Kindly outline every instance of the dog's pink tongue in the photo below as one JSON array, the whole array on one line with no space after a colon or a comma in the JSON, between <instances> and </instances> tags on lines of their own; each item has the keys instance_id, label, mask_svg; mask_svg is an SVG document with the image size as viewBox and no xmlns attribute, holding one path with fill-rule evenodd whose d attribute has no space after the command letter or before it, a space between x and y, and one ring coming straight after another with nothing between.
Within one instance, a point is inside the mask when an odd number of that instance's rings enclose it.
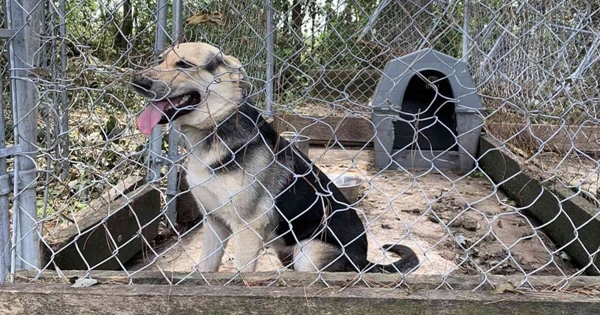
<instances>
[{"instance_id":1,"label":"dog's pink tongue","mask_svg":"<svg viewBox=\"0 0 600 315\"><path fill-rule=\"evenodd\" d=\"M168 99L163 101L153 102L147 105L143 112L140 115L138 119L138 128L142 133L146 135L150 135L153 129L158 123L160 121L164 111L164 109L169 103Z\"/></svg>"}]
</instances>

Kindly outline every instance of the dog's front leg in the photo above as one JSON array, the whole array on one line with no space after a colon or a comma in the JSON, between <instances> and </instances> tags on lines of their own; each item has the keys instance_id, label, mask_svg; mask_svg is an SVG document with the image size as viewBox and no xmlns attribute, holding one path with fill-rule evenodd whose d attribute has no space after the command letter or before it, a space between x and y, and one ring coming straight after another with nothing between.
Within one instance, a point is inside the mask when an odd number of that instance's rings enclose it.
<instances>
[{"instance_id":1,"label":"dog's front leg","mask_svg":"<svg viewBox=\"0 0 600 315\"><path fill-rule=\"evenodd\" d=\"M233 235L235 263L236 267L242 272L255 272L257 263L258 256L263 247L263 240L264 230L266 226L264 220L258 220L246 226L241 227L235 230Z\"/></svg>"},{"instance_id":2,"label":"dog's front leg","mask_svg":"<svg viewBox=\"0 0 600 315\"><path fill-rule=\"evenodd\" d=\"M203 239L201 251L201 260L198 266L198 271L203 272L217 272L221 263L225 248L227 244L227 240L231 233L229 229L219 221L214 219L211 215L207 215L206 220L204 224Z\"/></svg>"}]
</instances>

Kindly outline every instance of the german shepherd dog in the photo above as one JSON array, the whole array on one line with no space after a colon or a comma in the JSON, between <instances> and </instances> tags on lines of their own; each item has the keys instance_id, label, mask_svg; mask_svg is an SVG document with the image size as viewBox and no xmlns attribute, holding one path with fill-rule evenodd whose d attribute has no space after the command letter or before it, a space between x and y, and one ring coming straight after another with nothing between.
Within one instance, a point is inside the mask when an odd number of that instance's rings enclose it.
<instances>
[{"instance_id":1,"label":"german shepherd dog","mask_svg":"<svg viewBox=\"0 0 600 315\"><path fill-rule=\"evenodd\" d=\"M266 247L272 248L285 266L298 271L361 272L409 272L420 264L413 249L400 245L385 245L386 250L399 255L403 258L390 265L373 264L367 260L367 239L365 229L359 216L333 182L303 154L280 136L253 105L250 84L239 60L206 43L180 43L161 54L157 65L141 72L131 82L136 92L151 100L138 119L138 129L148 136L156 125L171 122L178 126L185 140L188 152L186 159L187 179L192 192L204 214L204 229L201 259L197 269L202 272L218 272L228 239L233 239L234 261L241 272L255 272L257 258Z\"/></svg>"}]
</instances>

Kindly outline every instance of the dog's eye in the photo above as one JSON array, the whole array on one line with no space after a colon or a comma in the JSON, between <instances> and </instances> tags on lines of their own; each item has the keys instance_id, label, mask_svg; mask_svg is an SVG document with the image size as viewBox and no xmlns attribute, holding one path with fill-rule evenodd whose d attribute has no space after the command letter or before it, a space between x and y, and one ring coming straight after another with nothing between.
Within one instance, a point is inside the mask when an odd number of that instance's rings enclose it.
<instances>
[{"instance_id":1,"label":"dog's eye","mask_svg":"<svg viewBox=\"0 0 600 315\"><path fill-rule=\"evenodd\" d=\"M177 68L182 68L184 69L196 67L195 65L190 63L183 60L178 60L180 61L177 61L175 65L176 65Z\"/></svg>"}]
</instances>

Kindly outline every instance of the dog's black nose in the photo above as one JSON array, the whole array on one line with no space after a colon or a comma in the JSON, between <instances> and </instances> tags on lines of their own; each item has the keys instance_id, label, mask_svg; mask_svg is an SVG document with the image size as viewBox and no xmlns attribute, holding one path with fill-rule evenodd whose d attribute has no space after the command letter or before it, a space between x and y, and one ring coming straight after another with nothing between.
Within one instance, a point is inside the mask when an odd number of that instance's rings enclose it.
<instances>
[{"instance_id":1,"label":"dog's black nose","mask_svg":"<svg viewBox=\"0 0 600 315\"><path fill-rule=\"evenodd\" d=\"M142 76L137 76L132 80L132 84L137 91L148 92L152 87L152 80L146 77Z\"/></svg>"}]
</instances>

